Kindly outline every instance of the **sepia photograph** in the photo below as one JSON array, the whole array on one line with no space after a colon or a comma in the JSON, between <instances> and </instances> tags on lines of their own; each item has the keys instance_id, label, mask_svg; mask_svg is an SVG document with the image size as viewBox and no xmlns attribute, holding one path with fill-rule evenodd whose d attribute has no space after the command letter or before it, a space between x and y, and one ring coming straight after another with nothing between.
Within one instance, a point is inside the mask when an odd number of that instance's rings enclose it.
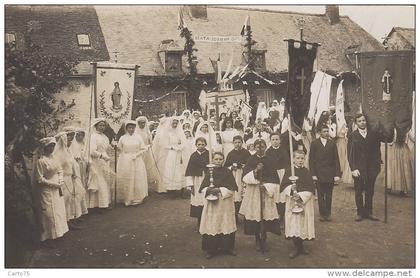
<instances>
[{"instance_id":1,"label":"sepia photograph","mask_svg":"<svg viewBox=\"0 0 420 278\"><path fill-rule=\"evenodd\" d=\"M4 41L4 272L9 277L30 275L39 269L201 269L274 269L276 275L293 276L294 271L326 269L319 277L360 276L413 276L416 268L415 137L415 4L359 3L274 4L152 3L45 3L3 3Z\"/></svg>"}]
</instances>

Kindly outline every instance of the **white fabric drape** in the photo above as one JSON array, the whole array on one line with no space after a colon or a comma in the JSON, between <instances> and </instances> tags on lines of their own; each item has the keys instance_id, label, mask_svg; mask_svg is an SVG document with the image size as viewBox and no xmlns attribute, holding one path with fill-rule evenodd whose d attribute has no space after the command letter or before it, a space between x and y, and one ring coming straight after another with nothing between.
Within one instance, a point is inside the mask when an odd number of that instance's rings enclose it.
<instances>
[{"instance_id":1,"label":"white fabric drape","mask_svg":"<svg viewBox=\"0 0 420 278\"><path fill-rule=\"evenodd\" d=\"M310 107L308 113L308 118L311 120L315 119L315 125L316 125L322 112L325 111L329 111L330 101L330 93L332 80L334 77L327 74L321 71L317 71L315 75L314 79L311 85L311 92Z\"/></svg>"}]
</instances>

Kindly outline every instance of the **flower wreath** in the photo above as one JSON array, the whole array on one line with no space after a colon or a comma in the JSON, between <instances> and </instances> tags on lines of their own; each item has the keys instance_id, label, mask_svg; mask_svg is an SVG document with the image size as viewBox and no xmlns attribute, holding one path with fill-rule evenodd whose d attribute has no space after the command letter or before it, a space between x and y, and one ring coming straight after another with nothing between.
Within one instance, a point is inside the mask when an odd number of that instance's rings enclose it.
<instances>
[{"instance_id":1,"label":"flower wreath","mask_svg":"<svg viewBox=\"0 0 420 278\"><path fill-rule=\"evenodd\" d=\"M100 107L99 108L101 113L105 118L110 120L113 123L118 124L122 118L126 118L129 114L131 105L131 97L127 90L126 94L127 92L127 103L126 108L124 112L118 116L114 116L114 114L108 112L105 106L105 90L100 94L99 99L99 103Z\"/></svg>"}]
</instances>

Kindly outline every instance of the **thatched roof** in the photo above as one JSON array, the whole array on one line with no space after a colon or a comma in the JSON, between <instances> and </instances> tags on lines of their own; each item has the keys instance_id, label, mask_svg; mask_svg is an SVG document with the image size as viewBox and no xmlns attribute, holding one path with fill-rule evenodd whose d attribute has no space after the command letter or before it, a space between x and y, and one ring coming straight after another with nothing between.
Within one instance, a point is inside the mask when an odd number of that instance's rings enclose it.
<instances>
[{"instance_id":1,"label":"thatched roof","mask_svg":"<svg viewBox=\"0 0 420 278\"><path fill-rule=\"evenodd\" d=\"M283 72L287 70L287 49L283 38L299 39L300 34L298 20L304 18L304 39L310 42L316 42L322 45L319 49L318 62L314 64L317 69L340 71L350 71L352 67L345 57L345 51L349 46L360 45L357 51L368 51L383 50L383 46L368 33L347 16L340 16L339 22L331 25L325 15L261 10L251 10L226 6L218 7L208 6L207 11L207 18L194 18L187 12L188 8L184 7L184 20L193 35L224 36L239 36L245 17L250 16L253 37L258 43L257 47L266 50L266 69L271 72ZM161 41L172 39L180 46L184 46L184 40L180 38L179 31L177 27L178 6L95 6L109 52L118 51L118 61L122 63L135 63L140 66L139 75L164 75L162 62L158 54ZM240 43L218 43L196 42L198 61L198 73L214 73L209 58L216 59L219 53L221 54L222 68L226 70L232 51L234 55L232 70L241 64L242 47Z\"/></svg>"},{"instance_id":2,"label":"thatched roof","mask_svg":"<svg viewBox=\"0 0 420 278\"><path fill-rule=\"evenodd\" d=\"M392 33L396 33L399 35L398 37L403 40L408 45L413 49L415 49L415 29L413 28L395 27L394 26L388 35L387 38L384 43L386 43L386 40L390 38L394 34Z\"/></svg>"},{"instance_id":3,"label":"thatched roof","mask_svg":"<svg viewBox=\"0 0 420 278\"><path fill-rule=\"evenodd\" d=\"M87 62L109 60L109 56L98 19L95 10L93 6L44 5L41 6L5 5L5 32L15 34L16 38L17 47L23 47L24 43L24 34L31 28L33 31L31 38L34 43L43 46L43 52L53 55L69 57ZM88 34L90 40L91 46L83 49L78 45L77 34Z\"/></svg>"}]
</instances>

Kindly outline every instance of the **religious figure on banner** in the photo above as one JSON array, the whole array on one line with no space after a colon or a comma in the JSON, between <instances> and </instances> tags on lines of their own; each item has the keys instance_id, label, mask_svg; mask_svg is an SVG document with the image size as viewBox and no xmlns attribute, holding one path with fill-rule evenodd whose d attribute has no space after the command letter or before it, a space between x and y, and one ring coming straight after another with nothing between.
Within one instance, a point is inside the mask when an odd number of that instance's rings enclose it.
<instances>
[{"instance_id":1,"label":"religious figure on banner","mask_svg":"<svg viewBox=\"0 0 420 278\"><path fill-rule=\"evenodd\" d=\"M393 82L390 74L388 69L385 69L384 73L381 80L383 91L383 101L386 102L387 102L391 100L391 92L392 84Z\"/></svg>"},{"instance_id":2,"label":"religious figure on banner","mask_svg":"<svg viewBox=\"0 0 420 278\"><path fill-rule=\"evenodd\" d=\"M113 110L117 110L118 111L122 109L121 100L122 93L119 87L119 82L114 82L114 88L111 94L112 104L113 104L112 107Z\"/></svg>"}]
</instances>

